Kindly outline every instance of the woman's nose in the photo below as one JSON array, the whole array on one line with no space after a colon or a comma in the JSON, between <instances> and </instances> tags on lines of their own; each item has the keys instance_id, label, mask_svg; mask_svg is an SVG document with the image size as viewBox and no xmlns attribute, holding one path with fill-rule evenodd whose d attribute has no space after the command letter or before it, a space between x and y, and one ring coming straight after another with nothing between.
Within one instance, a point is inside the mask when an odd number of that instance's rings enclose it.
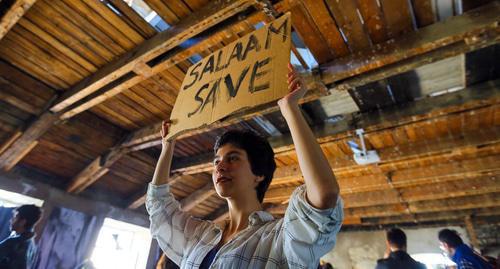
<instances>
[{"instance_id":1,"label":"woman's nose","mask_svg":"<svg viewBox=\"0 0 500 269\"><path fill-rule=\"evenodd\" d=\"M227 167L227 165L225 164L227 164L224 160L220 160L217 164L216 166L216 170L219 171L226 171Z\"/></svg>"}]
</instances>

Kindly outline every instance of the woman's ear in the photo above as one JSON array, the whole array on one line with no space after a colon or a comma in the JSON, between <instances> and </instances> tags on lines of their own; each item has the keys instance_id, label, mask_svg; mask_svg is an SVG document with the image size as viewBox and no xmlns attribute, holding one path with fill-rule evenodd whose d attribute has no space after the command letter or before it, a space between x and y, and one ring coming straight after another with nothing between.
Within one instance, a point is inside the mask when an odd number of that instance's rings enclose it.
<instances>
[{"instance_id":1,"label":"woman's ear","mask_svg":"<svg viewBox=\"0 0 500 269\"><path fill-rule=\"evenodd\" d=\"M263 176L257 176L256 179L256 181L254 182L259 183L263 181L265 177Z\"/></svg>"}]
</instances>

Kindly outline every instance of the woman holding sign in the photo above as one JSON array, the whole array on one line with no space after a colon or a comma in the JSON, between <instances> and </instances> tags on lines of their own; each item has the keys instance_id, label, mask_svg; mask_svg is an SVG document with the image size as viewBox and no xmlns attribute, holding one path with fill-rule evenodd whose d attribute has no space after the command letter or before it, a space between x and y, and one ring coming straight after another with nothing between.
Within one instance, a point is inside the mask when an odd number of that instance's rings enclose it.
<instances>
[{"instance_id":1,"label":"woman holding sign","mask_svg":"<svg viewBox=\"0 0 500 269\"><path fill-rule=\"evenodd\" d=\"M152 181L149 186L146 203L151 221L151 233L167 256L182 268L316 268L321 257L333 248L343 218L342 203L339 194L339 187L331 168L298 106L298 102L304 95L306 91L304 83L289 64L288 82L289 94L278 101L279 108L289 127L297 154L300 168L304 178L305 184L297 188L291 196L284 218L275 220L269 213L262 211L261 204L276 167L272 148L266 140L250 132L230 131L219 137L215 145L214 170L212 174L213 183L219 196L227 200L229 211L229 220L222 224L197 219L180 210L180 206L169 190L168 179L175 141L165 141L170 124L164 123L162 128L163 146Z\"/></svg>"}]
</instances>

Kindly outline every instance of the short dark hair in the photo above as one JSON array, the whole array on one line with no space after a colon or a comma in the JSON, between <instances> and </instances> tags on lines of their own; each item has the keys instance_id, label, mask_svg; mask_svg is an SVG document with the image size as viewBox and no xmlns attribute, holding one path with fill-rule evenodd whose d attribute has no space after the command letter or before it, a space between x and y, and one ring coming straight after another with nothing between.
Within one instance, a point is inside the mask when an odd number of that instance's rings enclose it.
<instances>
[{"instance_id":1,"label":"short dark hair","mask_svg":"<svg viewBox=\"0 0 500 269\"><path fill-rule=\"evenodd\" d=\"M393 228L389 230L388 230L386 234L387 240L390 244L398 248L405 248L407 244L407 239L406 235L401 229L397 228Z\"/></svg>"},{"instance_id":2,"label":"short dark hair","mask_svg":"<svg viewBox=\"0 0 500 269\"><path fill-rule=\"evenodd\" d=\"M455 248L464 243L463 242L457 231L449 229L443 229L439 231L438 236L439 240L444 243L448 244L450 247Z\"/></svg>"},{"instance_id":3,"label":"short dark hair","mask_svg":"<svg viewBox=\"0 0 500 269\"><path fill-rule=\"evenodd\" d=\"M30 204L31 205L22 205L15 209L17 213L19 218L23 219L26 221L25 225L25 229L31 229L37 222L40 218L42 213L42 210L38 207L34 205Z\"/></svg>"},{"instance_id":4,"label":"short dark hair","mask_svg":"<svg viewBox=\"0 0 500 269\"><path fill-rule=\"evenodd\" d=\"M264 138L251 131L229 130L218 137L214 146L214 153L216 153L219 148L226 144L230 144L243 150L247 153L248 158L251 167L252 173L258 176L263 176L264 180L260 182L256 189L258 201L262 203L266 192L271 182L276 167L276 163L274 159L274 152L268 141Z\"/></svg>"}]
</instances>

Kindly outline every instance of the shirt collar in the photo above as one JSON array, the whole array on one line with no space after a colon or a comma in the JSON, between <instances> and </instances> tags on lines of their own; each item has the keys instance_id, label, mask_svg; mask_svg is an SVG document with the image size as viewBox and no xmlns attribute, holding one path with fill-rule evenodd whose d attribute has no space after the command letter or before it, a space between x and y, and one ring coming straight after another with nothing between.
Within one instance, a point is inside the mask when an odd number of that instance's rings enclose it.
<instances>
[{"instance_id":1,"label":"shirt collar","mask_svg":"<svg viewBox=\"0 0 500 269\"><path fill-rule=\"evenodd\" d=\"M274 220L274 217L269 213L265 211L254 211L249 217L249 225L253 226L260 225L261 225L267 222Z\"/></svg>"}]
</instances>

